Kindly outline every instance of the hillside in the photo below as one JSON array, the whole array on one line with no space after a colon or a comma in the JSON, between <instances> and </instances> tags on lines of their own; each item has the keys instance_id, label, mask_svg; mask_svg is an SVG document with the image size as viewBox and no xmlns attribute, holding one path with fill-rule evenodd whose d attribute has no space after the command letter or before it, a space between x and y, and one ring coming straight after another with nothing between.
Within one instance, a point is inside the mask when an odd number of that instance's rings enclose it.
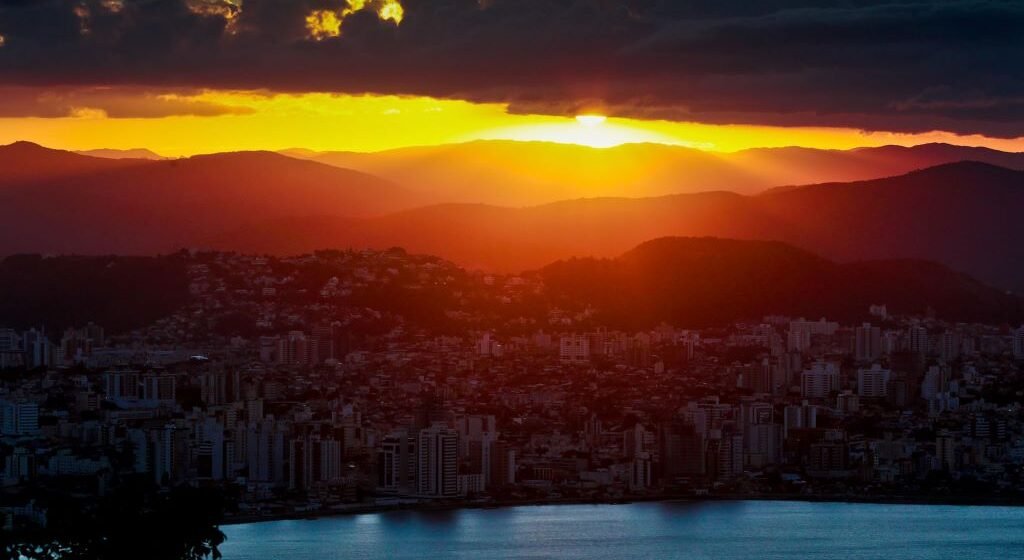
<instances>
[{"instance_id":1,"label":"hillside","mask_svg":"<svg viewBox=\"0 0 1024 560\"><path fill-rule=\"evenodd\" d=\"M103 149L81 150L75 152L79 154L98 158L117 159L137 159L156 160L165 159L164 157L148 149L142 148L136 148L134 149Z\"/></svg>"},{"instance_id":2,"label":"hillside","mask_svg":"<svg viewBox=\"0 0 1024 560\"><path fill-rule=\"evenodd\" d=\"M550 310L596 310L595 318L601 325L644 329L665 322L684 327L722 325L742 320L757 320L768 314L822 316L850 323L865 319L869 304L885 303L896 314L921 314L932 312L946 320L1019 324L1024 317L1024 301L935 263L916 260L880 260L838 264L783 243L705 238L667 237L648 241L612 259L576 258L555 262L522 276L543 281L526 298L491 308L497 300L479 296L478 290L500 293L505 282L486 284L482 278L430 256L408 257L445 268L450 283L412 289L401 283L367 286L347 296L350 304L399 314L422 325L443 329L449 324L448 310L465 305L484 306L477 310L511 318L528 317L544 322ZM18 328L44 327L50 332L95 321L114 333L141 327L170 314L192 301L186 271L190 256L181 252L160 257L46 257L19 254L0 261L0 325ZM318 287L338 271L314 262L296 266L296 287ZM241 314L232 326L251 330L254 319ZM389 249L387 253L406 257L403 249Z\"/></svg>"},{"instance_id":3,"label":"hillside","mask_svg":"<svg viewBox=\"0 0 1024 560\"><path fill-rule=\"evenodd\" d=\"M33 147L29 158L23 157L24 147L14 145L0 148L0 169L11 169L21 180L12 181L0 193L0 254L28 252L152 254L188 246L216 233L250 224L262 224L289 217L323 213L363 217L413 207L419 200L395 184L363 173L295 159L268 152L237 152L163 161L110 160ZM43 166L61 173L33 171Z\"/></svg>"},{"instance_id":4,"label":"hillside","mask_svg":"<svg viewBox=\"0 0 1024 560\"><path fill-rule=\"evenodd\" d=\"M678 325L700 326L721 324L773 314L821 316L852 322L865 317L869 304L886 303L892 312L900 314L923 314L931 308L941 317L952 320L977 321L1019 321L1024 315L1024 301L935 263L919 261L869 261L840 265L782 243L701 238L663 238L646 242L614 259L575 259L557 262L539 271L554 302L570 308L594 307L603 323L645 327L665 321Z\"/></svg>"},{"instance_id":5,"label":"hillside","mask_svg":"<svg viewBox=\"0 0 1024 560\"><path fill-rule=\"evenodd\" d=\"M754 197L717 192L634 199L622 198L579 199L520 209L468 204L437 205L365 220L343 221L322 217L301 229L294 226L302 220L266 224L210 239L211 246L280 253L336 246L377 247L404 246L414 251L436 254L467 266L498 270L525 270L571 256L613 257L648 239L665 236L710 236L741 239L783 241L839 261L904 258L933 260L1001 287L1024 290L1024 224L1018 217L1024 209L1024 173L980 163L961 162L885 179L778 189ZM311 227L316 235L303 234Z\"/></svg>"},{"instance_id":6,"label":"hillside","mask_svg":"<svg viewBox=\"0 0 1024 560\"><path fill-rule=\"evenodd\" d=\"M8 145L0 146L0 192L23 184L52 181L106 171L123 170L146 162L131 159L117 160L91 157L67 151L50 149L28 142L17 142Z\"/></svg>"},{"instance_id":7,"label":"hillside","mask_svg":"<svg viewBox=\"0 0 1024 560\"><path fill-rule=\"evenodd\" d=\"M396 181L439 202L481 203L505 206L527 206L583 197L645 197L722 190L751 195L772 187L828 182L849 182L904 174L917 169L966 160L979 161L1016 169L1024 169L1024 154L944 144L928 144L912 147L888 146L847 150L829 150L793 147L743 150L735 153L711 152L685 147L654 144L630 144L604 149L540 142L480 141L440 146L406 148L375 153L286 151L287 155L366 172Z\"/></svg>"}]
</instances>

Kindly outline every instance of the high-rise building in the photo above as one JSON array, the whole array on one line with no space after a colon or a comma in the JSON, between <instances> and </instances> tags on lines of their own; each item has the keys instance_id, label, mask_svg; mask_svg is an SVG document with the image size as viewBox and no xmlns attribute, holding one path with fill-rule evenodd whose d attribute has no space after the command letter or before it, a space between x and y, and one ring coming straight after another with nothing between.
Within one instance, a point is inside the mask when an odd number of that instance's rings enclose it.
<instances>
[{"instance_id":1,"label":"high-rise building","mask_svg":"<svg viewBox=\"0 0 1024 560\"><path fill-rule=\"evenodd\" d=\"M295 330L288 333L287 337L281 339L280 343L281 347L279 352L280 362L287 365L305 365L309 363L310 351L310 341L302 331Z\"/></svg>"},{"instance_id":2,"label":"high-rise building","mask_svg":"<svg viewBox=\"0 0 1024 560\"><path fill-rule=\"evenodd\" d=\"M382 440L378 454L378 461L377 465L378 479L377 486L383 491L404 494L411 494L416 491L418 475L418 455L416 451L418 439L404 430L399 430L388 435Z\"/></svg>"},{"instance_id":3,"label":"high-rise building","mask_svg":"<svg viewBox=\"0 0 1024 560\"><path fill-rule=\"evenodd\" d=\"M176 396L176 379L174 375L164 374L160 375L146 375L142 377L142 399L150 403L159 404L174 404Z\"/></svg>"},{"instance_id":4,"label":"high-rise building","mask_svg":"<svg viewBox=\"0 0 1024 560\"><path fill-rule=\"evenodd\" d=\"M91 322L82 328L70 328L65 331L61 340L60 353L63 363L67 365L84 362L91 355L94 349L103 347L105 341L103 328Z\"/></svg>"},{"instance_id":5,"label":"high-rise building","mask_svg":"<svg viewBox=\"0 0 1024 560\"><path fill-rule=\"evenodd\" d=\"M458 496L458 432L447 427L442 424L436 424L421 431L418 438L418 451L419 459L418 463L417 493L425 497L446 498Z\"/></svg>"},{"instance_id":6,"label":"high-rise building","mask_svg":"<svg viewBox=\"0 0 1024 560\"><path fill-rule=\"evenodd\" d=\"M837 364L829 362L816 362L810 368L803 371L801 375L801 387L802 395L806 398L815 398L819 399L828 397L829 394L839 389L839 368Z\"/></svg>"},{"instance_id":7,"label":"high-rise building","mask_svg":"<svg viewBox=\"0 0 1024 560\"><path fill-rule=\"evenodd\" d=\"M104 373L105 389L105 395L107 400L117 403L125 403L138 401L141 392L140 375L138 371L130 370L113 370Z\"/></svg>"},{"instance_id":8,"label":"high-rise building","mask_svg":"<svg viewBox=\"0 0 1024 560\"><path fill-rule=\"evenodd\" d=\"M0 369L12 368L24 365L24 357L21 346L21 341L16 331L9 328L0 328Z\"/></svg>"},{"instance_id":9,"label":"high-rise building","mask_svg":"<svg viewBox=\"0 0 1024 560\"><path fill-rule=\"evenodd\" d=\"M707 457L708 461L714 463L714 468L708 468L706 472L720 479L729 479L742 473L744 465L744 454L743 435L735 432L729 425L725 430L714 430L711 435Z\"/></svg>"},{"instance_id":10,"label":"high-rise building","mask_svg":"<svg viewBox=\"0 0 1024 560\"><path fill-rule=\"evenodd\" d=\"M938 366L930 366L922 379L920 397L929 401L937 397L939 393L946 391L949 376L947 370Z\"/></svg>"},{"instance_id":11,"label":"high-rise building","mask_svg":"<svg viewBox=\"0 0 1024 560\"><path fill-rule=\"evenodd\" d=\"M586 335L576 334L562 336L560 340L560 359L565 362L584 362L590 360L590 339Z\"/></svg>"},{"instance_id":12,"label":"high-rise building","mask_svg":"<svg viewBox=\"0 0 1024 560\"><path fill-rule=\"evenodd\" d=\"M258 341L259 358L261 362L272 364L281 362L281 356L282 344L281 337L277 336L261 336Z\"/></svg>"},{"instance_id":13,"label":"high-rise building","mask_svg":"<svg viewBox=\"0 0 1024 560\"><path fill-rule=\"evenodd\" d=\"M4 400L0 402L0 414L2 418L0 434L11 436L31 436L39 433L39 409L38 404L30 402L13 402Z\"/></svg>"},{"instance_id":14,"label":"high-rise building","mask_svg":"<svg viewBox=\"0 0 1024 560\"><path fill-rule=\"evenodd\" d=\"M858 370L857 383L857 393L859 397L866 398L885 398L888 394L888 385L891 375L891 371L887 369L883 369L879 364L875 364L870 368L862 368Z\"/></svg>"},{"instance_id":15,"label":"high-rise building","mask_svg":"<svg viewBox=\"0 0 1024 560\"><path fill-rule=\"evenodd\" d=\"M800 429L812 429L817 427L817 416L818 406L810 405L806 400L800 405L789 405L784 408L783 438L788 438L791 430Z\"/></svg>"},{"instance_id":16,"label":"high-rise building","mask_svg":"<svg viewBox=\"0 0 1024 560\"><path fill-rule=\"evenodd\" d=\"M282 483L285 479L285 454L287 426L283 423L275 421L273 417L269 416L265 419L246 425L246 432L247 441L246 448L247 458L246 462L249 470L248 478L252 481Z\"/></svg>"},{"instance_id":17,"label":"high-rise building","mask_svg":"<svg viewBox=\"0 0 1024 560\"><path fill-rule=\"evenodd\" d=\"M25 367L32 369L44 367L48 367L52 365L52 350L50 341L43 330L30 329L24 333L22 338L25 355Z\"/></svg>"},{"instance_id":18,"label":"high-rise building","mask_svg":"<svg viewBox=\"0 0 1024 560\"><path fill-rule=\"evenodd\" d=\"M704 436L696 430L693 424L678 420L664 424L661 429L659 452L662 477L667 480L678 477L704 475L706 466L706 448Z\"/></svg>"},{"instance_id":19,"label":"high-rise building","mask_svg":"<svg viewBox=\"0 0 1024 560\"><path fill-rule=\"evenodd\" d=\"M489 482L490 486L498 488L509 485L514 484L516 480L516 452L507 443L500 441L491 442L490 457L490 471Z\"/></svg>"},{"instance_id":20,"label":"high-rise building","mask_svg":"<svg viewBox=\"0 0 1024 560\"><path fill-rule=\"evenodd\" d=\"M882 355L881 340L881 329L868 323L865 323L855 329L855 359L859 362L866 362L876 360Z\"/></svg>"},{"instance_id":21,"label":"high-rise building","mask_svg":"<svg viewBox=\"0 0 1024 560\"><path fill-rule=\"evenodd\" d=\"M321 364L329 360L336 359L335 338L333 325L327 325L319 325L313 328L311 338L316 342L313 346L315 352L311 359L312 364Z\"/></svg>"},{"instance_id":22,"label":"high-rise building","mask_svg":"<svg viewBox=\"0 0 1024 560\"><path fill-rule=\"evenodd\" d=\"M1024 326L1023 326L1014 332L1012 342L1012 348L1013 356L1017 359L1024 359Z\"/></svg>"},{"instance_id":23,"label":"high-rise building","mask_svg":"<svg viewBox=\"0 0 1024 560\"><path fill-rule=\"evenodd\" d=\"M803 318L790 322L787 338L787 350L793 352L806 352L810 347L812 337L819 336L833 336L838 329L839 325L835 322L830 322L823 318L818 321L808 321Z\"/></svg>"},{"instance_id":24,"label":"high-rise building","mask_svg":"<svg viewBox=\"0 0 1024 560\"><path fill-rule=\"evenodd\" d=\"M929 350L929 339L927 329L921 326L913 326L908 329L907 334L907 350L913 353L922 354L927 354Z\"/></svg>"},{"instance_id":25,"label":"high-rise building","mask_svg":"<svg viewBox=\"0 0 1024 560\"><path fill-rule=\"evenodd\" d=\"M959 357L961 350L961 338L958 333L951 331L946 331L938 336L937 345L937 350L940 358L947 362L952 361Z\"/></svg>"}]
</instances>

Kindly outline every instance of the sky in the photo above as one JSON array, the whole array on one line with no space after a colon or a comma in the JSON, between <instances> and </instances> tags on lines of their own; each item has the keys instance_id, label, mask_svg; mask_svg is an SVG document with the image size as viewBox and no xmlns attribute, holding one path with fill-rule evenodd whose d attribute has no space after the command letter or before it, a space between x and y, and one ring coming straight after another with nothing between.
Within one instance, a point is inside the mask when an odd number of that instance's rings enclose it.
<instances>
[{"instance_id":1,"label":"sky","mask_svg":"<svg viewBox=\"0 0 1024 560\"><path fill-rule=\"evenodd\" d=\"M0 0L0 144L22 139L67 149L146 147L171 156L227 150L296 148L365 151L486 139L544 140L604 147L629 142L656 142L722 151L793 145L837 149L888 144L910 145L938 141L1024 152L1024 3L988 0L848 0L839 2L786 0L209 0Z\"/></svg>"}]
</instances>

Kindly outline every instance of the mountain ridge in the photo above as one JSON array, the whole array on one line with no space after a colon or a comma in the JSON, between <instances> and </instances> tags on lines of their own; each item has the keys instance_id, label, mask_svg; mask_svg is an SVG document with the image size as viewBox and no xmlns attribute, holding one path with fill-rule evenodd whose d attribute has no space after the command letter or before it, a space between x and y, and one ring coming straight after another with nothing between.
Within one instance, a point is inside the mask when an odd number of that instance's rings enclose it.
<instances>
[{"instance_id":1,"label":"mountain ridge","mask_svg":"<svg viewBox=\"0 0 1024 560\"><path fill-rule=\"evenodd\" d=\"M584 196L616 196L645 197L726 189L744 194L755 194L774 187L831 182L848 182L900 175L926 167L963 160L977 160L1015 169L1024 169L1024 153L934 143L908 147L894 145L838 150L799 147L755 148L733 152L712 152L689 147L660 144L628 144L607 148L534 141L479 140L456 144L408 147L371 153L288 151L291 156L364 171L385 177L445 200L488 203L506 206L529 206Z\"/></svg>"},{"instance_id":2,"label":"mountain ridge","mask_svg":"<svg viewBox=\"0 0 1024 560\"><path fill-rule=\"evenodd\" d=\"M934 262L915 260L878 260L840 264L784 243L768 241L747 241L711 238L662 237L645 242L611 259L569 259L547 265L538 271L555 302L571 309L591 308L597 311L599 322L633 327L650 326L663 322L707 326L777 314L816 316L820 314L846 321L866 320L869 305L884 303L896 314L923 315L932 311L946 318L971 321L1019 322L1024 314L1024 299L1003 292Z\"/></svg>"},{"instance_id":3,"label":"mountain ridge","mask_svg":"<svg viewBox=\"0 0 1024 560\"><path fill-rule=\"evenodd\" d=\"M530 269L569 255L611 257L645 240L669 235L702 236L783 241L839 261L879 258L925 258L975 275L990 283L1012 289L1024 289L1024 249L1011 240L1024 238L1024 226L1016 216L1024 206L1024 172L968 162L949 164L941 169L867 181L810 185L748 196L725 192L679 194L645 198L597 198L563 201L521 209L479 204L442 204L411 209L400 213L347 222L334 228L321 219L321 230L333 230L332 235L303 241L292 236L288 250L310 250L327 245L376 247L407 246L413 251L436 254L470 267L509 271ZM276 252L274 245L248 246L244 240L258 234L265 239L273 239L274 224L263 224L252 231L221 234L210 246L221 248L237 246L250 250Z\"/></svg>"}]
</instances>

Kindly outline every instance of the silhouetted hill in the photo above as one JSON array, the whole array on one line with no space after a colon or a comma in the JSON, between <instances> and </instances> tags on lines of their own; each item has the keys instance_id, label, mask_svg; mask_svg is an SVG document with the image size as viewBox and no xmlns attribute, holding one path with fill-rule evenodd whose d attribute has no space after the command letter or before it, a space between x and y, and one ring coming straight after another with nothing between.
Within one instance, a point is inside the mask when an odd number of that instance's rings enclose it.
<instances>
[{"instance_id":1,"label":"silhouetted hill","mask_svg":"<svg viewBox=\"0 0 1024 560\"><path fill-rule=\"evenodd\" d=\"M393 180L434 198L438 202L481 203L509 206L524 206L582 197L641 197L722 189L740 192L752 192L782 183L760 180L749 171L730 164L721 154L689 148L656 144L628 144L613 148L599 149L576 145L541 142L493 141L477 141L461 144L407 148L373 153L331 152L319 154L288 153L324 163L360 170Z\"/></svg>"},{"instance_id":2,"label":"silhouetted hill","mask_svg":"<svg viewBox=\"0 0 1024 560\"><path fill-rule=\"evenodd\" d=\"M135 160L114 160L91 157L67 151L49 149L30 142L16 142L8 145L0 146L0 193L5 189L31 182L42 182L112 170L122 169L143 163Z\"/></svg>"},{"instance_id":3,"label":"silhouetted hill","mask_svg":"<svg viewBox=\"0 0 1024 560\"><path fill-rule=\"evenodd\" d=\"M0 254L22 252L152 254L184 247L222 231L291 217L320 213L356 216L367 216L412 207L418 200L400 187L367 174L296 159L269 152L242 152L199 156L178 160L156 161L98 159L36 147L31 148L32 162L48 162L33 166L54 169L79 169L73 173L24 172L23 156L5 161L7 151L25 152L23 147L0 147L0 175L9 168L22 175L22 181L7 185L0 193Z\"/></svg>"},{"instance_id":4,"label":"silhouetted hill","mask_svg":"<svg viewBox=\"0 0 1024 560\"><path fill-rule=\"evenodd\" d=\"M921 261L877 261L837 264L783 243L676 237L649 241L615 259L575 259L557 262L539 271L554 302L571 307L594 306L604 323L644 327L667 321L673 324L696 326L721 324L744 319L758 319L766 314L821 315L851 321L865 317L869 304L885 303L891 311L901 314L923 314L930 308L945 319L971 321L1017 321L1024 316L1024 300L1002 292L938 264Z\"/></svg>"},{"instance_id":5,"label":"silhouetted hill","mask_svg":"<svg viewBox=\"0 0 1024 560\"><path fill-rule=\"evenodd\" d=\"M999 286L1018 289L1024 288L1024 237L1024 225L1019 217L1024 208L1024 173L978 162L958 162L934 167L897 177L852 183L816 185L782 192L771 192L753 199L762 212L781 222L795 226L778 239L839 260L858 260L884 258L917 258L937 261Z\"/></svg>"},{"instance_id":6,"label":"silhouetted hill","mask_svg":"<svg viewBox=\"0 0 1024 560\"><path fill-rule=\"evenodd\" d=\"M501 270L525 270L571 256L613 257L646 240L664 236L702 236L783 241L839 261L916 258L936 261L1004 288L1024 288L1024 222L1018 218L1024 209L1024 173L975 162L960 162L880 180L824 184L777 190L753 197L717 192L635 199L619 198L579 199L520 209L468 204L449 204L426 207L366 220L346 221L317 217L314 226L295 227L301 220L263 224L210 239L211 246L277 253L314 250L325 247L408 247L411 251L435 254L467 266Z\"/></svg>"},{"instance_id":7,"label":"silhouetted hill","mask_svg":"<svg viewBox=\"0 0 1024 560\"><path fill-rule=\"evenodd\" d=\"M1024 317L1024 301L935 263L916 260L863 261L841 265L780 242L668 237L648 241L613 259L575 258L556 262L525 275L540 275L544 288L524 301L489 311L513 317L543 318L552 307L569 310L595 309L600 324L636 328L650 327L664 321L680 326L718 325L770 314L822 316L849 322L864 319L869 305L883 303L897 314L923 314L932 309L941 319L1018 324ZM95 321L114 333L145 326L178 310L191 301L184 252L158 257L42 257L38 255L19 255L0 260L0 325L18 328L44 327L50 332ZM450 325L446 314L471 284L471 276L451 265L451 285L409 289L401 282L369 286L354 290L348 303L398 314L418 324L443 329ZM297 285L319 286L336 271L315 263L295 266ZM415 258L448 266L437 258L421 256ZM474 299L487 312L488 298ZM229 328L250 328L244 322Z\"/></svg>"},{"instance_id":8,"label":"silhouetted hill","mask_svg":"<svg viewBox=\"0 0 1024 560\"><path fill-rule=\"evenodd\" d=\"M533 205L582 197L644 197L715 190L752 194L772 187L826 182L846 182L898 175L934 165L967 160L981 161L1016 169L1024 169L1024 154L936 143L911 147L889 146L848 150L827 150L795 147L744 150L732 153L709 152L691 148L653 144L629 144L605 149L541 142L479 141L462 144L407 148L374 153L284 151L287 155L360 170L393 180L440 202L484 203L507 206Z\"/></svg>"},{"instance_id":9,"label":"silhouetted hill","mask_svg":"<svg viewBox=\"0 0 1024 560\"><path fill-rule=\"evenodd\" d=\"M1024 222L1018 218L1024 207L1024 173L979 162L952 163L883 179L773 189L753 197L723 191L641 198L577 198L538 206L513 208L474 204L443 204L416 208L424 199L375 176L266 152L240 152L161 161L99 159L20 143L0 148L0 255L23 252L153 254L190 246L286 254L336 247L408 247L411 251L438 255L470 267L509 271L530 270L569 256L613 257L646 240L664 236L700 236L783 241L838 261L914 258L934 260L1003 288L1024 289ZM888 147L856 152L874 157L907 150L925 159L963 152L957 147L936 145L909 149ZM824 157L820 150L792 149L772 151L785 154L791 166L804 159ZM479 143L478 149L505 149L507 143ZM976 153L1011 158L1015 155L976 149ZM646 153L654 147L637 145L628 148ZM719 157L696 153L695 158Z\"/></svg>"},{"instance_id":10,"label":"silhouetted hill","mask_svg":"<svg viewBox=\"0 0 1024 560\"><path fill-rule=\"evenodd\" d=\"M502 270L524 270L570 256L611 257L645 241L667 235L712 236L729 239L782 241L840 261L875 259L928 259L973 274L998 287L1024 289L1024 243L1024 222L1018 217L1024 208L1024 172L965 161L889 178L848 183L829 183L773 190L756 197L743 197L730 192L708 192L643 199L582 199L518 209L479 205L437 205L365 220L343 220L322 216L308 222L294 218L217 235L208 244L216 248L285 253L328 247L406 247L415 252L435 254L468 266Z\"/></svg>"},{"instance_id":11,"label":"silhouetted hill","mask_svg":"<svg viewBox=\"0 0 1024 560\"><path fill-rule=\"evenodd\" d=\"M53 333L67 327L78 326L94 321L114 333L146 325L173 312L189 300L188 283L183 260L174 256L160 257L67 257L45 258L38 255L15 255L0 261L0 325L21 329L44 327Z\"/></svg>"},{"instance_id":12,"label":"silhouetted hill","mask_svg":"<svg viewBox=\"0 0 1024 560\"><path fill-rule=\"evenodd\" d=\"M82 155L100 158L115 159L135 159L156 160L165 159L164 157L148 149L140 148L133 149L103 149L81 150L75 152Z\"/></svg>"}]
</instances>

